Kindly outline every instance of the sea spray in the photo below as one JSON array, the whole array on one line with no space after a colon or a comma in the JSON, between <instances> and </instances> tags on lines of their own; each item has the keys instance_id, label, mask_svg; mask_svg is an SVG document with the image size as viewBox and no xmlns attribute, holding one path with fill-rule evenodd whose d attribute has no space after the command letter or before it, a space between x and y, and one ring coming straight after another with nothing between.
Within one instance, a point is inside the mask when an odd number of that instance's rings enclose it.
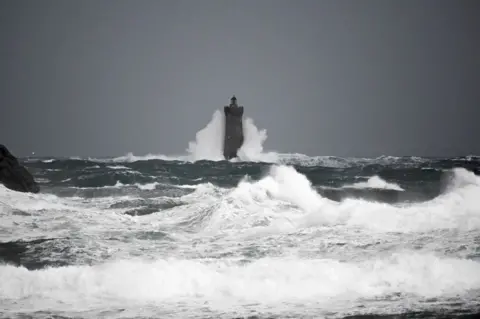
<instances>
[{"instance_id":1,"label":"sea spray","mask_svg":"<svg viewBox=\"0 0 480 319\"><path fill-rule=\"evenodd\" d=\"M191 141L187 150L189 161L208 160L215 161L224 160L223 153L223 143L225 119L222 113L217 109L213 115L211 120L204 128L197 132L195 141ZM273 162L275 162L279 159L277 153L273 152L264 153L263 145L267 138L267 133L266 129L258 129L255 125L253 119L247 117L244 121L244 135L245 139L243 144L238 153L238 158L233 161Z\"/></svg>"}]
</instances>

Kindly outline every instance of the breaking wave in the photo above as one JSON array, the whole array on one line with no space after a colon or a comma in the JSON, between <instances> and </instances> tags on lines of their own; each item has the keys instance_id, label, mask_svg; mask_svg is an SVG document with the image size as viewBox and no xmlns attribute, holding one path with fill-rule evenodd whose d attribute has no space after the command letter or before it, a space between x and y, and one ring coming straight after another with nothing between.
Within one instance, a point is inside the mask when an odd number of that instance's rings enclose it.
<instances>
[{"instance_id":1,"label":"breaking wave","mask_svg":"<svg viewBox=\"0 0 480 319\"><path fill-rule=\"evenodd\" d=\"M173 312L189 301L199 305L204 304L213 312L242 312L242 307L254 306L257 310L281 309L291 304L300 303L330 310L341 305L345 307L345 300L357 297L372 299L381 296L395 295L405 297L413 295L429 298L441 296L451 297L469 290L480 289L479 262L449 258L440 258L431 254L405 252L363 262L341 262L329 259L265 258L245 265L222 261L205 262L192 260L160 259L148 262L131 260L125 261L116 261L94 266L72 266L31 272L23 268L1 266L0 279L2 283L0 290L0 299L9 302L28 300L28 310L35 311L50 308L71 312L71 305L75 303L75 310L87 311L102 306L126 308L157 305L168 308ZM388 312L402 301L394 299L389 305L383 304L383 311Z\"/></svg>"}]
</instances>

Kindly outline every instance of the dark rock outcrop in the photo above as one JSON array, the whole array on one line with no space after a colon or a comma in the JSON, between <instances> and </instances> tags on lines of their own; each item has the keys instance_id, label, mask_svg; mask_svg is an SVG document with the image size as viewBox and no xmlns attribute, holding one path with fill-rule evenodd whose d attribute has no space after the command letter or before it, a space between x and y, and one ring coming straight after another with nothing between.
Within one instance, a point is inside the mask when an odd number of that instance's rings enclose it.
<instances>
[{"instance_id":1,"label":"dark rock outcrop","mask_svg":"<svg viewBox=\"0 0 480 319\"><path fill-rule=\"evenodd\" d=\"M5 146L0 144L0 183L6 187L12 190L22 192L26 192L37 193L40 191L40 187L36 182L33 177L24 166L21 165L18 161L9 151Z\"/></svg>"}]
</instances>

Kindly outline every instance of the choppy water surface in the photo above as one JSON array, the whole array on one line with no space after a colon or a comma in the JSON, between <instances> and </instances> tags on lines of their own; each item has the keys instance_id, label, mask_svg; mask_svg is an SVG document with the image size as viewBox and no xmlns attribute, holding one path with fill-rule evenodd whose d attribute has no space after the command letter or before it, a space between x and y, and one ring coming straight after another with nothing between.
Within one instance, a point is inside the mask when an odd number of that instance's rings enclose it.
<instances>
[{"instance_id":1,"label":"choppy water surface","mask_svg":"<svg viewBox=\"0 0 480 319\"><path fill-rule=\"evenodd\" d=\"M337 318L366 314L408 314L412 317L456 316L480 311L480 178L473 173L480 164L477 158L436 159L383 157L374 159L346 159L329 157L303 158L281 158L276 164L246 162L206 161L195 162L131 159L76 160L68 159L23 159L24 163L41 184L42 192L36 195L13 192L0 187L0 318L51 318L55 316L71 318L231 318L246 317L271 318Z\"/></svg>"}]
</instances>

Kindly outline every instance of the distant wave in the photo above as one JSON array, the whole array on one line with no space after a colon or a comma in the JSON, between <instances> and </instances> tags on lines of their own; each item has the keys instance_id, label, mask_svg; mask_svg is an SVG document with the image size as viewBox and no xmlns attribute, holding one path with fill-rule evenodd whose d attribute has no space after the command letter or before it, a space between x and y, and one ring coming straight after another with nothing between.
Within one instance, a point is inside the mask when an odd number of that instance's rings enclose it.
<instances>
[{"instance_id":1,"label":"distant wave","mask_svg":"<svg viewBox=\"0 0 480 319\"><path fill-rule=\"evenodd\" d=\"M378 164L379 165L397 165L414 166L423 163L427 163L438 159L425 158L414 156L394 157L396 156L383 156L371 158L367 158L327 156L311 156L295 153L281 153L269 152L269 155L264 158L259 157L255 160L247 159L233 159L229 161L233 163L251 162L256 163L296 165L311 167L319 166L337 168L344 168L353 166ZM87 158L74 157L66 159L54 158L46 160L33 158L25 159L24 163L33 163L40 162L48 164L49 163L70 161L70 163L97 163L116 164L133 163L143 161L167 161L190 163L207 160L216 162L225 160L220 158L196 160L192 160L187 156L172 156L159 154L135 155L132 152L125 155L116 157L106 158L85 157ZM458 159L458 161L476 161L473 159ZM113 168L121 169L123 165L109 166ZM446 157L445 160L451 160Z\"/></svg>"},{"instance_id":2,"label":"distant wave","mask_svg":"<svg viewBox=\"0 0 480 319\"><path fill-rule=\"evenodd\" d=\"M346 185L342 187L345 188L361 188L359 189L366 188L387 189L399 191L405 190L396 184L387 182L380 177L375 175L376 176L369 177L367 181L363 182L358 182L351 185Z\"/></svg>"}]
</instances>

